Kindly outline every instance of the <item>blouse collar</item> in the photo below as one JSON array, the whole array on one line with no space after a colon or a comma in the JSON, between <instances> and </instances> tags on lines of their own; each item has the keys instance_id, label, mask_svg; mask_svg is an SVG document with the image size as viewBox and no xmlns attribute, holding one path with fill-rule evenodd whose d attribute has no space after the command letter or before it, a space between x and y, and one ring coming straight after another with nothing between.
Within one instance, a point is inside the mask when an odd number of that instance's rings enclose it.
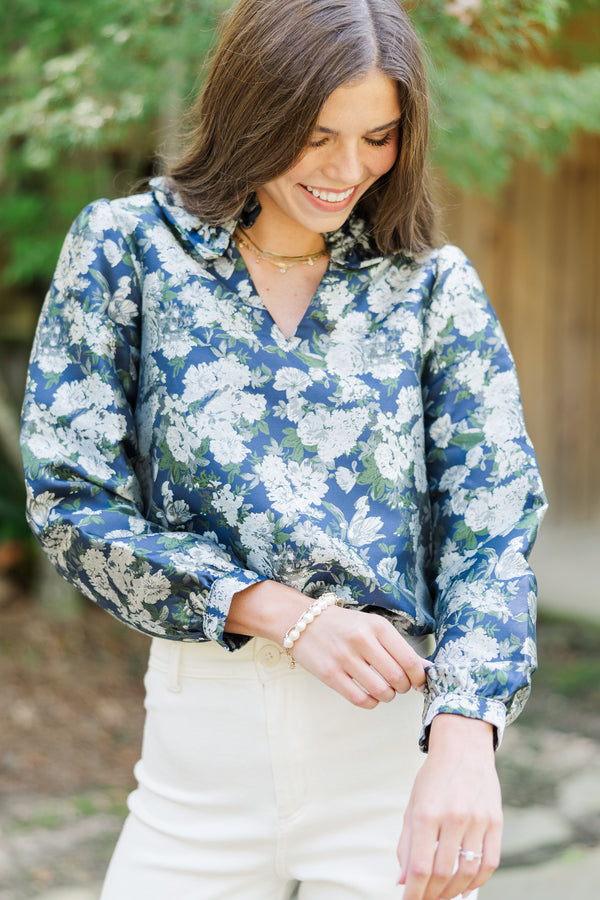
<instances>
[{"instance_id":1,"label":"blouse collar","mask_svg":"<svg viewBox=\"0 0 600 900\"><path fill-rule=\"evenodd\" d=\"M186 209L180 196L169 178L158 177L151 180L150 185L154 197L164 216L196 254L205 260L215 259L224 255L232 243L232 236L239 222L246 228L250 228L260 212L260 204L255 194L250 195L239 219L233 219L218 225L207 224ZM367 228L365 221L353 212L340 229L324 235L332 261L341 268L358 269L379 263L383 258Z\"/></svg>"}]
</instances>

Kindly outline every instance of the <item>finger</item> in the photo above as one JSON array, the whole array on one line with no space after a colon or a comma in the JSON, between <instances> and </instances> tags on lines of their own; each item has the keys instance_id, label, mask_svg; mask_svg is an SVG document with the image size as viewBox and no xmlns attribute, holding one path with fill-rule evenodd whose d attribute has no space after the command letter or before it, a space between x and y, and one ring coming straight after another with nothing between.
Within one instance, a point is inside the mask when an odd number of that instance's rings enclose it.
<instances>
[{"instance_id":1,"label":"finger","mask_svg":"<svg viewBox=\"0 0 600 900\"><path fill-rule=\"evenodd\" d=\"M352 676L357 683L368 693L381 702L390 702L396 697L396 691L371 664L365 663L355 666Z\"/></svg>"},{"instance_id":2,"label":"finger","mask_svg":"<svg viewBox=\"0 0 600 900\"><path fill-rule=\"evenodd\" d=\"M411 683L403 668L398 663L389 653L385 652L373 667L374 671L393 689L394 693L407 693L411 688Z\"/></svg>"},{"instance_id":3,"label":"finger","mask_svg":"<svg viewBox=\"0 0 600 900\"><path fill-rule=\"evenodd\" d=\"M471 828L467 830L461 841L457 846L456 832L453 828L450 838L442 837L436 858L434 870L439 879L436 885L438 890L437 897L450 900L472 889L474 878L479 872L482 860L483 832L479 829L475 830Z\"/></svg>"},{"instance_id":4,"label":"finger","mask_svg":"<svg viewBox=\"0 0 600 900\"><path fill-rule=\"evenodd\" d=\"M483 857L477 872L469 885L469 889L473 890L485 884L500 864L502 831L502 820L498 821L492 821L489 825L482 842L482 849Z\"/></svg>"},{"instance_id":5,"label":"finger","mask_svg":"<svg viewBox=\"0 0 600 900\"><path fill-rule=\"evenodd\" d=\"M420 815L413 814L413 820L410 847L405 872L405 885L404 900L424 900L432 875L435 857L438 834L438 829L436 820L421 813Z\"/></svg>"},{"instance_id":6,"label":"finger","mask_svg":"<svg viewBox=\"0 0 600 900\"><path fill-rule=\"evenodd\" d=\"M396 665L400 667L413 688L424 686L426 679L426 668L430 665L429 661L419 656L405 639L393 628L380 637L381 642ZM383 676L388 679L389 683L395 686L392 672L390 676L389 680L387 671L382 671Z\"/></svg>"},{"instance_id":7,"label":"finger","mask_svg":"<svg viewBox=\"0 0 600 900\"><path fill-rule=\"evenodd\" d=\"M379 699L364 689L364 687L349 675L345 674L330 685L336 690L346 699L354 705L366 709L373 709L378 705Z\"/></svg>"},{"instance_id":8,"label":"finger","mask_svg":"<svg viewBox=\"0 0 600 900\"><path fill-rule=\"evenodd\" d=\"M406 675L409 680L412 687L416 689L425 687L426 681L426 670L431 664L428 660L421 657L411 648L411 652L408 658L400 661Z\"/></svg>"},{"instance_id":9,"label":"finger","mask_svg":"<svg viewBox=\"0 0 600 900\"><path fill-rule=\"evenodd\" d=\"M397 850L397 856L400 868L399 873L398 884L404 884L406 880L406 874L408 866L408 862L410 853L411 839L410 812L410 806L405 812L402 831L399 840Z\"/></svg>"}]
</instances>

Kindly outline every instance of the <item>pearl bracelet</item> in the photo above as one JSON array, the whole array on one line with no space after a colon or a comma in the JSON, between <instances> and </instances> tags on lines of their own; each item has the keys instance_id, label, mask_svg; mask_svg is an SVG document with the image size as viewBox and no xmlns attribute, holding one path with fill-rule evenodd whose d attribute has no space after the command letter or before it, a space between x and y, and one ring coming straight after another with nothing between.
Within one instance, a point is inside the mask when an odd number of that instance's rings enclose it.
<instances>
[{"instance_id":1,"label":"pearl bracelet","mask_svg":"<svg viewBox=\"0 0 600 900\"><path fill-rule=\"evenodd\" d=\"M343 606L343 599L333 592L326 592L316 599L311 604L300 617L294 625L289 628L284 637L283 644L287 654L290 668L295 668L295 661L290 652L302 633L310 623L327 608L334 605Z\"/></svg>"}]
</instances>

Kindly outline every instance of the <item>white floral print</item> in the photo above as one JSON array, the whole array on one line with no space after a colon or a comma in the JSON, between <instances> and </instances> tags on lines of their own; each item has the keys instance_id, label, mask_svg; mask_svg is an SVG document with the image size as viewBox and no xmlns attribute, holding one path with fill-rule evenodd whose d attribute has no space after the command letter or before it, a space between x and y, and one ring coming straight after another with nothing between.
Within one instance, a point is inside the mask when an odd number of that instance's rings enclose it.
<instances>
[{"instance_id":1,"label":"white floral print","mask_svg":"<svg viewBox=\"0 0 600 900\"><path fill-rule=\"evenodd\" d=\"M488 720L500 731L523 708L534 663L535 581L526 559L546 505L533 453L524 427L514 367L501 330L472 267L456 247L381 258L358 216L327 238L332 260L307 312L291 339L283 336L258 297L231 236L237 222L208 226L188 214L166 180L156 179L148 193L118 201L99 201L83 211L68 235L40 319L31 359L23 415L23 448L30 524L54 564L68 579L114 615L143 632L183 640L214 640L234 651L245 639L223 631L233 593L268 577L315 595L332 586L351 605L387 616L401 630L436 634L437 647L428 676L424 723L445 710ZM247 228L259 211L254 201L242 213Z\"/></svg>"}]
</instances>

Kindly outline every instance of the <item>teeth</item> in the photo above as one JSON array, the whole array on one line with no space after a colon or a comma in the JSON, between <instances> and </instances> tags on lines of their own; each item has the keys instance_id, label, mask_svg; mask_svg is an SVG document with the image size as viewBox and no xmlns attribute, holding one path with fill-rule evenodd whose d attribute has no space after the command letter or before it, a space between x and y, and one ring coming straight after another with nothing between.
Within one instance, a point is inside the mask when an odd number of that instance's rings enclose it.
<instances>
[{"instance_id":1,"label":"teeth","mask_svg":"<svg viewBox=\"0 0 600 900\"><path fill-rule=\"evenodd\" d=\"M330 191L321 191L315 188L305 185L306 189L317 198L331 203L340 202L350 197L354 191L354 187L343 192L337 193Z\"/></svg>"}]
</instances>

